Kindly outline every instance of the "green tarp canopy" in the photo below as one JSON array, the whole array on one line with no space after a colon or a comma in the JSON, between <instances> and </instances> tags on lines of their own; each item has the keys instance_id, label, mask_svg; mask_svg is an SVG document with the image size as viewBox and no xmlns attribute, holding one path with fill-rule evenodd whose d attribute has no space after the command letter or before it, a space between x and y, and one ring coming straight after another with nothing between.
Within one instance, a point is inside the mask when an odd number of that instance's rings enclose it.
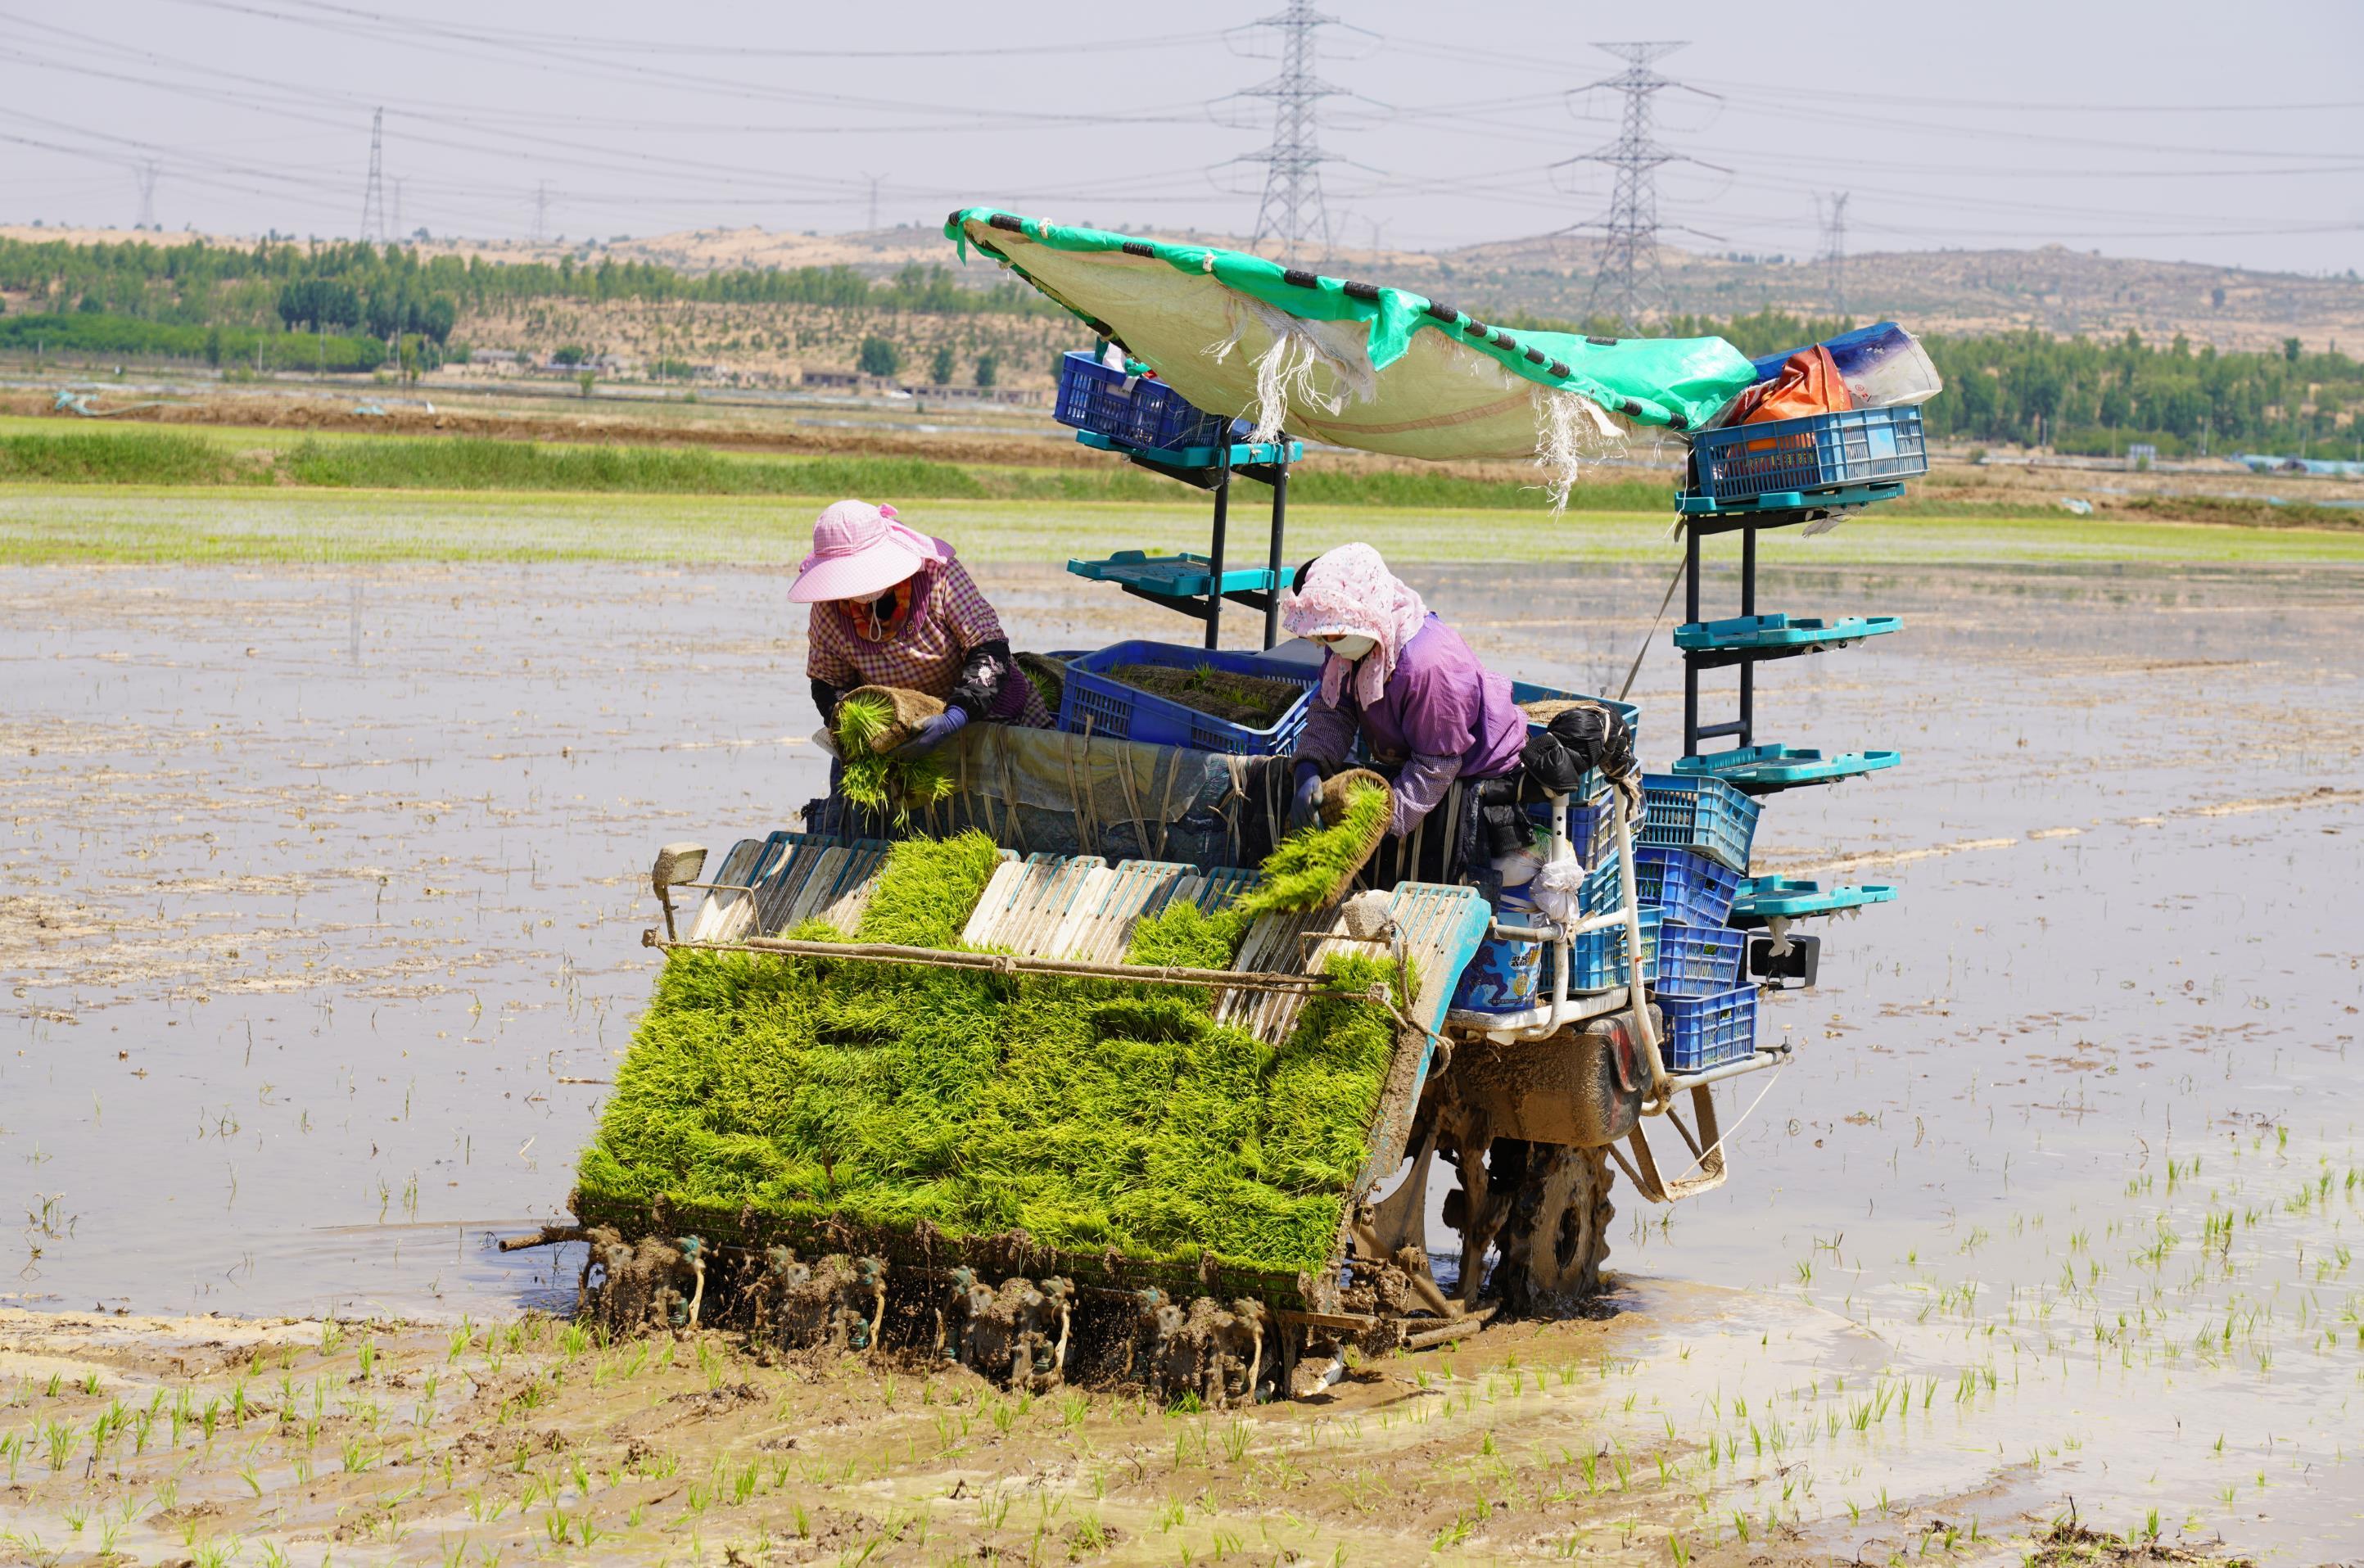
<instances>
[{"instance_id":1,"label":"green tarp canopy","mask_svg":"<svg viewBox=\"0 0 2364 1568\"><path fill-rule=\"evenodd\" d=\"M1751 361L1722 339L1610 339L1495 327L1416 293L1315 274L1232 250L1148 240L977 207L953 212L944 228L965 260L971 248L998 261L1140 361L1201 409L1240 416L1333 445L1426 460L1562 456L1587 433L1607 434L1610 417L1678 431L1701 427L1756 376Z\"/></svg>"}]
</instances>

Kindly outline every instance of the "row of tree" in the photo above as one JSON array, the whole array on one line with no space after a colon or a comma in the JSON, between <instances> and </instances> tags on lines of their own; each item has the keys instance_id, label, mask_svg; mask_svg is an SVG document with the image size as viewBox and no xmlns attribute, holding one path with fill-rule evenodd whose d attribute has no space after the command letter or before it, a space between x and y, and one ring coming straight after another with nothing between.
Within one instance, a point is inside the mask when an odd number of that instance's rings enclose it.
<instances>
[{"instance_id":1,"label":"row of tree","mask_svg":"<svg viewBox=\"0 0 2364 1568\"><path fill-rule=\"evenodd\" d=\"M399 285L364 293L349 284L328 279L309 278L289 281L279 287L275 314L287 328L320 331L363 326L371 337L386 340L407 333L423 336L440 346L446 345L457 319L457 306L449 295L422 295Z\"/></svg>"},{"instance_id":2,"label":"row of tree","mask_svg":"<svg viewBox=\"0 0 2364 1568\"><path fill-rule=\"evenodd\" d=\"M875 283L849 267L742 269L691 274L656 263L629 261L492 261L479 256L423 256L413 247L357 242L309 243L260 241L251 248L211 245L198 239L173 246L0 239L0 289L35 294L55 313L94 298L106 313L200 325L228 317L256 326L288 298L286 288L316 284L351 291L357 301L449 298L460 306L479 309L541 299L596 303L614 300L786 304L942 314L1048 314L1056 309L1030 288L1006 282L983 289L965 286L947 267L909 264L891 279ZM324 317L307 311L302 318L316 324Z\"/></svg>"},{"instance_id":3,"label":"row of tree","mask_svg":"<svg viewBox=\"0 0 2364 1568\"><path fill-rule=\"evenodd\" d=\"M2177 335L2165 345L2149 344L2131 329L2118 339L2061 339L2029 330L1922 339L1946 383L1946 392L1924 407L1924 425L1933 439L2046 446L2068 451L2116 454L2131 441L2149 441L2169 455L2243 450L2300 450L2357 438L2351 410L2364 410L2364 364L2338 351L2307 351L2294 337L2272 350L2223 352ZM1857 323L1766 313L1718 322L1702 317L1681 317L1667 324L1671 335L1721 335L1755 357L1823 340Z\"/></svg>"},{"instance_id":4,"label":"row of tree","mask_svg":"<svg viewBox=\"0 0 2364 1568\"><path fill-rule=\"evenodd\" d=\"M1055 310L1034 291L1006 282L983 290L965 287L946 267L912 265L876 284L849 268L753 269L696 274L642 261L490 262L480 257L423 257L412 247L264 241L249 248L206 245L84 244L0 239L0 289L30 294L35 312L103 314L184 326L266 327L446 345L461 310L541 300L667 300L791 304L942 315ZM2179 338L2157 347L2131 332L2113 342L2022 332L1924 339L1949 388L1924 411L1932 436L1984 442L2045 444L2069 450L2115 450L2130 440L2150 440L2165 450L2305 448L2351 436L2350 407L2364 407L2364 366L2338 352L2307 352L2292 339L2275 352L2220 351ZM1656 329L1670 336L1722 335L1755 356L1817 341L1853 324L1767 312L1723 320L1678 316ZM900 349L881 336L862 354L864 371L889 375L901 369ZM1607 322L1566 323L1515 317L1504 326L1600 333L1615 331ZM976 367L980 385L998 373L989 358ZM937 363L935 380L947 383L958 366Z\"/></svg>"},{"instance_id":5,"label":"row of tree","mask_svg":"<svg viewBox=\"0 0 2364 1568\"><path fill-rule=\"evenodd\" d=\"M884 378L898 375L907 361L903 348L890 339L872 334L862 340L857 356L857 368L863 374ZM951 344L940 344L930 356L930 384L941 386L955 384L959 371L958 354ZM998 354L989 350L978 355L973 362L974 385L989 389L998 384L1000 361Z\"/></svg>"}]
</instances>

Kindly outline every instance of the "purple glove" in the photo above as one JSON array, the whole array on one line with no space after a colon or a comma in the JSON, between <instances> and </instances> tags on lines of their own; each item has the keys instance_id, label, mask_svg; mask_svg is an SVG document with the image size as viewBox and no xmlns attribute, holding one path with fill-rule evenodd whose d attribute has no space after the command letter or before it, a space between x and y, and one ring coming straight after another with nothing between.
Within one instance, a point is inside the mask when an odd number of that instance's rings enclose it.
<instances>
[{"instance_id":1,"label":"purple glove","mask_svg":"<svg viewBox=\"0 0 2364 1568\"><path fill-rule=\"evenodd\" d=\"M1286 831L1293 833L1320 825L1319 801L1322 777L1321 769L1310 762L1299 763L1294 773L1295 789L1286 825Z\"/></svg>"},{"instance_id":2,"label":"purple glove","mask_svg":"<svg viewBox=\"0 0 2364 1568\"><path fill-rule=\"evenodd\" d=\"M908 761L927 755L960 731L970 719L964 708L952 707L924 722L910 738L886 753L892 760Z\"/></svg>"}]
</instances>

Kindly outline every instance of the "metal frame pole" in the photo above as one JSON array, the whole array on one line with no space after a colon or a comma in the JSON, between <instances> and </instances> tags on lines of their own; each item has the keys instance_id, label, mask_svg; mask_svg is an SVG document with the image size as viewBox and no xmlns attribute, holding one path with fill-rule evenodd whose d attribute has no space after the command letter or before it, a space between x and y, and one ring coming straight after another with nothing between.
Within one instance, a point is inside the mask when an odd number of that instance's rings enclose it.
<instances>
[{"instance_id":1,"label":"metal frame pole","mask_svg":"<svg viewBox=\"0 0 2364 1568\"><path fill-rule=\"evenodd\" d=\"M1283 563L1288 466L1285 442L1280 459L1274 466L1272 484L1273 495L1268 564L1270 580L1265 613L1263 645L1267 651L1277 645L1278 628L1278 610Z\"/></svg>"},{"instance_id":2,"label":"metal frame pole","mask_svg":"<svg viewBox=\"0 0 2364 1568\"><path fill-rule=\"evenodd\" d=\"M1742 528L1742 552L1740 613L1744 617L1756 615L1756 584L1757 532L1754 526ZM1745 658L1739 662L1738 732L1737 746L1744 748L1753 745L1754 661Z\"/></svg>"},{"instance_id":3,"label":"metal frame pole","mask_svg":"<svg viewBox=\"0 0 2364 1568\"><path fill-rule=\"evenodd\" d=\"M1685 623L1698 623L1701 618L1701 534L1695 524L1685 528ZM1684 755L1700 755L1699 717L1699 670L1694 661L1685 658Z\"/></svg>"},{"instance_id":4,"label":"metal frame pole","mask_svg":"<svg viewBox=\"0 0 2364 1568\"><path fill-rule=\"evenodd\" d=\"M1230 447L1227 441L1222 445L1218 468L1218 478L1213 489L1213 520L1209 568L1209 584L1204 647L1211 651L1220 647L1220 618L1222 607L1229 491L1232 474Z\"/></svg>"}]
</instances>

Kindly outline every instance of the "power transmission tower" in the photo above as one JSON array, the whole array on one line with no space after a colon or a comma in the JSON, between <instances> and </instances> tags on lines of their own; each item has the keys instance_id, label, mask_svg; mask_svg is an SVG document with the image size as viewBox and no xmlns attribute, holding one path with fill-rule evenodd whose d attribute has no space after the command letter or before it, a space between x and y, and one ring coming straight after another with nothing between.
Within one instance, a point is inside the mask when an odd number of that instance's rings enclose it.
<instances>
[{"instance_id":1,"label":"power transmission tower","mask_svg":"<svg viewBox=\"0 0 2364 1568\"><path fill-rule=\"evenodd\" d=\"M371 142L360 234L363 240L382 241L388 238L382 171L382 131L383 109L374 111Z\"/></svg>"},{"instance_id":2,"label":"power transmission tower","mask_svg":"<svg viewBox=\"0 0 2364 1568\"><path fill-rule=\"evenodd\" d=\"M135 228L143 230L154 228L156 224L153 197L158 176L158 166L152 159L135 166L134 172L139 193L139 217Z\"/></svg>"},{"instance_id":3,"label":"power transmission tower","mask_svg":"<svg viewBox=\"0 0 2364 1568\"><path fill-rule=\"evenodd\" d=\"M882 177L872 172L866 175L869 188L867 227L868 231L875 232L878 227L878 195Z\"/></svg>"},{"instance_id":4,"label":"power transmission tower","mask_svg":"<svg viewBox=\"0 0 2364 1568\"><path fill-rule=\"evenodd\" d=\"M1281 38L1281 72L1243 93L1243 96L1270 98L1275 106L1273 139L1266 149L1245 161L1266 164L1266 177L1251 246L1274 239L1287 261L1294 262L1310 242L1327 249L1329 226L1318 167L1329 159L1320 150L1316 106L1321 99L1342 92L1314 75L1315 35L1319 28L1335 23L1336 18L1316 12L1309 0L1288 0L1285 10L1254 25L1277 30Z\"/></svg>"},{"instance_id":5,"label":"power transmission tower","mask_svg":"<svg viewBox=\"0 0 2364 1568\"><path fill-rule=\"evenodd\" d=\"M1630 330L1638 328L1646 310L1667 305L1657 256L1656 170L1672 162L1697 162L1657 143L1652 133L1653 99L1661 90L1680 85L1651 69L1655 61L1686 45L1683 41L1603 42L1594 46L1627 62L1627 69L1584 90L1612 89L1625 97L1617 139L1567 162L1600 162L1615 172L1611 204L1606 217L1576 227L1597 228L1602 232L1599 268L1587 301L1587 314L1611 314Z\"/></svg>"},{"instance_id":6,"label":"power transmission tower","mask_svg":"<svg viewBox=\"0 0 2364 1568\"><path fill-rule=\"evenodd\" d=\"M550 183L545 180L538 183L535 194L535 215L532 229L532 240L537 243L544 241L547 230L547 215L550 199Z\"/></svg>"},{"instance_id":7,"label":"power transmission tower","mask_svg":"<svg viewBox=\"0 0 2364 1568\"><path fill-rule=\"evenodd\" d=\"M1850 193L1837 192L1825 198L1818 194L1816 199L1822 239L1822 261L1825 269L1828 309L1834 317L1843 317L1846 315L1845 284L1845 211Z\"/></svg>"},{"instance_id":8,"label":"power transmission tower","mask_svg":"<svg viewBox=\"0 0 2364 1568\"><path fill-rule=\"evenodd\" d=\"M404 236L403 196L404 181L397 176L393 182L392 223L392 232L395 239L399 239Z\"/></svg>"}]
</instances>

